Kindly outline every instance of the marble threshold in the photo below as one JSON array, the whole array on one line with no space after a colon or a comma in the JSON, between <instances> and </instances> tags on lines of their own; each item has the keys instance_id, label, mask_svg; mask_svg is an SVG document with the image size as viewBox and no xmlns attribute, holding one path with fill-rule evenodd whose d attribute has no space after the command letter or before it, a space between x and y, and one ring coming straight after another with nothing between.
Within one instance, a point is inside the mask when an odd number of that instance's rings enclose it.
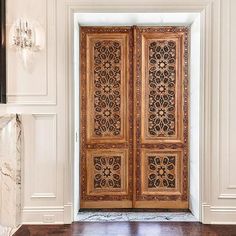
<instances>
[{"instance_id":1,"label":"marble threshold","mask_svg":"<svg viewBox=\"0 0 236 236\"><path fill-rule=\"evenodd\" d=\"M79 212L76 218L76 221L81 222L199 222L191 212Z\"/></svg>"}]
</instances>

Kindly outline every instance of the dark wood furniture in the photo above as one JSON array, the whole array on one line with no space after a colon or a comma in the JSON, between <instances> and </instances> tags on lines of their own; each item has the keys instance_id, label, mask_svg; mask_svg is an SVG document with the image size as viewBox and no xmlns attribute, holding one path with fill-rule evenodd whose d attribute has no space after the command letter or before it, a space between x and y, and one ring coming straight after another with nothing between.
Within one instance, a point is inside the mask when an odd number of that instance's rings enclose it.
<instances>
[{"instance_id":1,"label":"dark wood furniture","mask_svg":"<svg viewBox=\"0 0 236 236\"><path fill-rule=\"evenodd\" d=\"M6 1L4 0L0 0L0 20L1 18L0 27L0 41L1 45L0 52L0 103L6 103Z\"/></svg>"}]
</instances>

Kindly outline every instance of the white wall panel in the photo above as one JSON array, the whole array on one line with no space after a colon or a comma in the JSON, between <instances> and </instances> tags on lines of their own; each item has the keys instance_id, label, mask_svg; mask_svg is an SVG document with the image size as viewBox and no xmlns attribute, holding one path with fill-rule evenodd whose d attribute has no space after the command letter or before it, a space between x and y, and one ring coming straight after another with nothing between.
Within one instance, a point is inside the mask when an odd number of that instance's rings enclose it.
<instances>
[{"instance_id":1,"label":"white wall panel","mask_svg":"<svg viewBox=\"0 0 236 236\"><path fill-rule=\"evenodd\" d=\"M25 148L25 160L24 165L25 181L24 179L26 193L25 200L27 202L32 201L28 204L33 204L33 199L50 198L56 198L57 194L57 116L54 114L35 114L31 115L23 115L24 132Z\"/></svg>"},{"instance_id":2,"label":"white wall panel","mask_svg":"<svg viewBox=\"0 0 236 236\"><path fill-rule=\"evenodd\" d=\"M234 24L236 21L236 16L234 13L236 10L236 1L227 0L222 7L222 12L223 12L221 25L222 29L221 52L221 58L222 56L221 65L221 84L220 88L221 93L220 120L221 121L220 126L220 171L219 180L220 188L219 199L235 199L236 202L236 173L235 169L236 163L236 147L235 143L236 123L235 124L236 116L235 108L236 106L236 97L235 93L236 85L236 81L235 79L236 73L234 68L236 63L236 47L234 43L236 39L236 30ZM228 200L225 204L231 204Z\"/></svg>"},{"instance_id":3,"label":"white wall panel","mask_svg":"<svg viewBox=\"0 0 236 236\"><path fill-rule=\"evenodd\" d=\"M31 65L27 68L23 67L22 59L16 49L8 45L7 56L7 91L8 103L15 104L56 104L56 18L56 0L36 0L38 1L27 0L21 1L9 0L7 3L7 22L7 37L10 42L9 36L10 38L9 32L12 26L17 19L22 18L28 19L30 22L40 24L45 32L45 45L43 49L37 52L35 52L30 60Z\"/></svg>"},{"instance_id":4,"label":"white wall panel","mask_svg":"<svg viewBox=\"0 0 236 236\"><path fill-rule=\"evenodd\" d=\"M63 116L58 117L58 114L52 113L33 113L31 114L23 114L22 116L24 144L24 157L22 174L23 172L23 187L22 191L23 197L22 218L22 222L26 223L31 221L37 223L62 223L64 219L63 188L64 188L63 163L65 160L64 149L65 143L64 139L65 135L64 128L64 121Z\"/></svg>"},{"instance_id":5,"label":"white wall panel","mask_svg":"<svg viewBox=\"0 0 236 236\"><path fill-rule=\"evenodd\" d=\"M236 37L236 13L235 15L236 9L236 1L232 0L230 2L230 50L230 59L229 63L230 78L231 82L229 88L230 89L229 93L229 124L228 124L230 128L229 145L229 156L230 154L229 165L230 169L229 170L229 189L233 189L234 190L235 200L236 198L236 173L235 169L236 165L236 147L235 143L236 137L235 139L236 131L236 92L235 94L236 88L236 72L235 68L236 62L236 43L235 45ZM222 45L223 49L224 45Z\"/></svg>"},{"instance_id":6,"label":"white wall panel","mask_svg":"<svg viewBox=\"0 0 236 236\"><path fill-rule=\"evenodd\" d=\"M57 122L55 114L33 114L34 124L31 130L31 137L35 137L30 141L31 147L28 147L34 149L32 154L31 165L32 163L30 170L32 171L31 176L31 188L32 194L31 198L56 198L57 186L57 155L56 151L57 139Z\"/></svg>"}]
</instances>

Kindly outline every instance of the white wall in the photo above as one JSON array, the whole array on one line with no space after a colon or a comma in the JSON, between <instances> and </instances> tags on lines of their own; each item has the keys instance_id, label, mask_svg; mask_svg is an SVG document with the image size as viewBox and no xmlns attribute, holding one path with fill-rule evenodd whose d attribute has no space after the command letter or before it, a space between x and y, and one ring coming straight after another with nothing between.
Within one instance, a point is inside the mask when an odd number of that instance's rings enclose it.
<instances>
[{"instance_id":1,"label":"white wall","mask_svg":"<svg viewBox=\"0 0 236 236\"><path fill-rule=\"evenodd\" d=\"M236 49L233 43L236 38L236 29L235 25L236 19L236 0L174 0L166 1L158 0L138 1L130 0L113 2L105 0L101 1L63 0L23 0L19 1L7 0L7 23L9 27L17 17L23 16L39 21L46 30L47 40L47 47L36 57L34 71L30 73L24 71L19 59L14 52L8 49L8 105L0 105L0 114L14 112L27 114L23 119L25 143L25 151L23 185L23 198L22 221L30 223L57 222L71 222L73 197L72 190L72 161L73 145L70 145L75 134L70 132L73 127L70 116L73 105L69 91L71 84L73 60L72 62L71 39L70 34L72 30L67 24L70 20L69 10L76 8L81 11L91 12L90 8L99 11L141 11L161 11L186 10L200 11L208 24L201 24L202 30L206 36L206 40L202 39L204 47L201 55L204 59L201 87L202 91L200 104L204 104L204 117L201 115L201 121L204 125L200 131L200 154L202 158L201 172L203 189L202 200L203 223L236 223L236 173L233 169L236 165L236 145L234 145L234 135L236 131L235 121L236 117L235 107L236 95L234 91L236 87L234 66L236 62ZM201 140L205 140L204 145Z\"/></svg>"},{"instance_id":2,"label":"white wall","mask_svg":"<svg viewBox=\"0 0 236 236\"><path fill-rule=\"evenodd\" d=\"M189 197L189 206L191 211L198 220L202 219L201 218L200 213L201 213L200 200L201 193L200 188L200 175L201 171L199 167L200 167L200 154L199 149L200 145L199 141L200 117L200 77L201 79L200 70L201 67L200 62L200 55L201 51L200 42L200 15L195 20L191 26L191 30L190 61L190 113L189 127L190 137L190 145L189 143L190 148L189 152L190 156L189 171L189 177L190 181L189 188L190 186Z\"/></svg>"},{"instance_id":3,"label":"white wall","mask_svg":"<svg viewBox=\"0 0 236 236\"><path fill-rule=\"evenodd\" d=\"M8 47L7 52L7 91L8 105L0 105L0 113L23 113L24 141L25 145L24 150L22 200L23 198L22 219L23 222L47 223L52 222L63 223L66 208L64 200L64 192L68 193L64 186L66 164L68 157L68 126L66 108L66 95L65 91L66 87L66 77L64 72L60 73L59 68L63 67L63 63L58 62L58 42L57 34L59 26L57 23L57 0L23 0L19 1L11 0L7 0L7 27L8 31L16 19L20 17L34 20L41 24L45 31L46 35L46 45L44 49L36 54L34 60L34 66L32 71L27 71L24 69L20 58L14 50Z\"/></svg>"},{"instance_id":4,"label":"white wall","mask_svg":"<svg viewBox=\"0 0 236 236\"><path fill-rule=\"evenodd\" d=\"M79 27L77 18L75 16L74 21L74 41L73 39L74 45L74 52L73 56L74 60L73 66L74 64L74 74L73 78L74 84L74 123L76 135L76 139L74 141L74 173L74 177L73 181L74 191L73 195L74 199L74 206L73 213L74 219L75 219L77 215L80 208L80 187L79 189L80 181L80 160L79 156L80 150L79 142L80 136L80 131L79 127L80 123L79 116L80 118L80 94L79 77L80 59L79 55L80 55L79 51L80 49L79 44L80 40L79 35Z\"/></svg>"}]
</instances>

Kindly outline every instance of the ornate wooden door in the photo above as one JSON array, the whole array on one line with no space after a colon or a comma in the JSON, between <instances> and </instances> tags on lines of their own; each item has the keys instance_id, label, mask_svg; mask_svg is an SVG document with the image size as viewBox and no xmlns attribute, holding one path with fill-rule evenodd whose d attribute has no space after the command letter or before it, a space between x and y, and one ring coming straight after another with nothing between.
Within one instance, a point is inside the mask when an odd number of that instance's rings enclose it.
<instances>
[{"instance_id":1,"label":"ornate wooden door","mask_svg":"<svg viewBox=\"0 0 236 236\"><path fill-rule=\"evenodd\" d=\"M136 167L134 175L135 180L134 191L134 208L188 208L188 28L184 27L139 27L135 29L135 68L135 77L136 81L135 94L135 123L134 142L136 146L134 156L134 166Z\"/></svg>"},{"instance_id":2,"label":"ornate wooden door","mask_svg":"<svg viewBox=\"0 0 236 236\"><path fill-rule=\"evenodd\" d=\"M132 65L133 35L130 27L81 27L81 89L81 130L82 134L81 143L81 186L81 208L132 208L132 190L133 140L133 112Z\"/></svg>"},{"instance_id":3,"label":"ornate wooden door","mask_svg":"<svg viewBox=\"0 0 236 236\"><path fill-rule=\"evenodd\" d=\"M188 208L188 28L184 27L81 27L81 137L81 155L80 170L81 208Z\"/></svg>"}]
</instances>

